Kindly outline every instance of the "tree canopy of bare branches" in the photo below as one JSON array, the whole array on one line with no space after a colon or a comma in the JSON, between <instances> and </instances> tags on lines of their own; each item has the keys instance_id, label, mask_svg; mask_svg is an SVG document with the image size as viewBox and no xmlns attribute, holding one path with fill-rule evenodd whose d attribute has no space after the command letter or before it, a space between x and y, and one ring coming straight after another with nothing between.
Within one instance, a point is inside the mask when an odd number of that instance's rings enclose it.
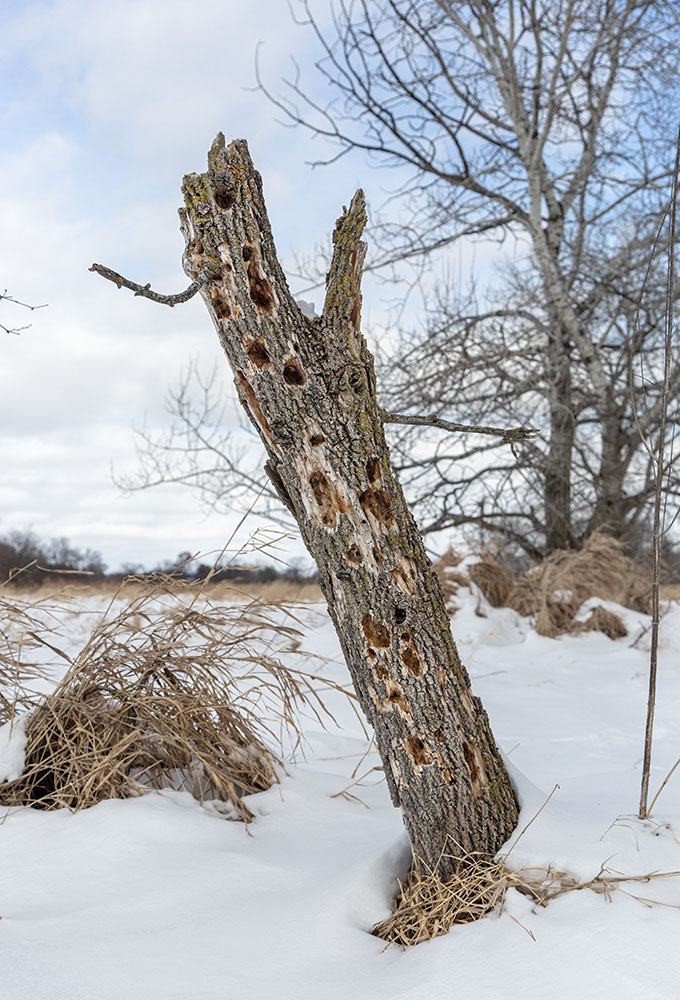
<instances>
[{"instance_id":1,"label":"tree canopy of bare branches","mask_svg":"<svg viewBox=\"0 0 680 1000\"><path fill-rule=\"evenodd\" d=\"M387 405L417 415L430 412L457 422L535 425L541 434L511 450L493 440L428 433L406 431L396 441L395 460L417 500L424 531L471 524L504 535L532 555L577 545L598 527L626 538L643 516L653 492L653 476L633 414L630 385L646 436L654 438L661 418L657 393L662 381L664 271L655 258L667 238L661 226L667 202L676 124L667 113L678 95L678 16L673 4L653 0L337 0L331 34L324 34L306 1L304 21L316 35L326 102L317 100L298 74L281 97L269 94L289 120L330 143L329 161L357 149L382 165L400 167L401 186L390 202L401 209L379 222L373 234L381 247L373 265L447 257L456 244L485 237L515 245L512 255L500 248L491 290L482 293L443 282L429 286L424 321L417 330L404 330L387 365L391 374ZM629 357L635 373L644 361L644 377L629 378ZM680 381L670 386L670 401L680 398Z\"/></svg>"}]
</instances>

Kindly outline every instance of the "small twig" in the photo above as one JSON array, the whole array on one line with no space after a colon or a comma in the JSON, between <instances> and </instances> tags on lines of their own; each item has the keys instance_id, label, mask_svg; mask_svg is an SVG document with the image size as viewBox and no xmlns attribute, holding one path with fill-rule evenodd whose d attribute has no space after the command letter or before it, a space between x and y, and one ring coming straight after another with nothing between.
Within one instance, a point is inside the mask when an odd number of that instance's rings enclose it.
<instances>
[{"instance_id":1,"label":"small twig","mask_svg":"<svg viewBox=\"0 0 680 1000\"><path fill-rule=\"evenodd\" d=\"M451 432L473 433L500 437L503 443L509 443L514 452L514 445L520 441L530 439L540 432L536 429L519 427L515 428L501 428L484 425L470 425L448 421L433 414L425 416L396 414L383 409L381 415L384 423L389 423L418 426L431 426Z\"/></svg>"},{"instance_id":2,"label":"small twig","mask_svg":"<svg viewBox=\"0 0 680 1000\"><path fill-rule=\"evenodd\" d=\"M4 300L32 311L37 309L46 307L46 304L36 305L32 305L18 300L7 294L7 289L2 293L0 293L0 301ZM9 335L18 335L23 331L30 328L30 324L19 327L8 327L0 322L0 329Z\"/></svg>"},{"instance_id":3,"label":"small twig","mask_svg":"<svg viewBox=\"0 0 680 1000\"><path fill-rule=\"evenodd\" d=\"M500 857L505 862L529 828L535 821L549 802L555 793L560 788L559 784L555 784L552 790L538 810L531 819L524 827L509 848L505 854Z\"/></svg>"},{"instance_id":4,"label":"small twig","mask_svg":"<svg viewBox=\"0 0 680 1000\"><path fill-rule=\"evenodd\" d=\"M209 268L203 268L196 279L182 292L175 294L165 295L152 291L149 283L143 286L126 278L104 265L94 263L88 270L93 271L115 284L119 288L124 287L133 291L136 296L141 296L160 304L164 304L170 307L188 301L206 284L212 273Z\"/></svg>"},{"instance_id":5,"label":"small twig","mask_svg":"<svg viewBox=\"0 0 680 1000\"><path fill-rule=\"evenodd\" d=\"M647 816L650 815L658 798L671 777L680 764L680 757L672 767L666 776L653 799L647 811Z\"/></svg>"}]
</instances>

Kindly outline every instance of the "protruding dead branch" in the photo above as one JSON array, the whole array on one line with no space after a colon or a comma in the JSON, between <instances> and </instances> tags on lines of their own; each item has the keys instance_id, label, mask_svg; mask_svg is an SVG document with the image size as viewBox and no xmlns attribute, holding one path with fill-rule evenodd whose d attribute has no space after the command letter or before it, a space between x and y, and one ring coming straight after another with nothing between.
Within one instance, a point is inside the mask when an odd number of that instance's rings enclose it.
<instances>
[{"instance_id":1,"label":"protruding dead branch","mask_svg":"<svg viewBox=\"0 0 680 1000\"><path fill-rule=\"evenodd\" d=\"M88 270L97 273L106 279L114 283L119 288L124 287L133 291L135 295L147 298L154 302L172 307L187 301L197 294L210 278L210 268L203 268L195 280L182 292L174 294L166 295L152 291L149 283L143 286L126 278L104 265L94 263Z\"/></svg>"}]
</instances>

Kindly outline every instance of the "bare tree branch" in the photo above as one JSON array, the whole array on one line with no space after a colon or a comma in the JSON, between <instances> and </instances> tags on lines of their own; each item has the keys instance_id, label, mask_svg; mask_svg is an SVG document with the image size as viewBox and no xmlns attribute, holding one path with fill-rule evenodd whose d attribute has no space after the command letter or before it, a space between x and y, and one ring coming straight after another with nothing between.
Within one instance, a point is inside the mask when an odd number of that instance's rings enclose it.
<instances>
[{"instance_id":1,"label":"bare tree branch","mask_svg":"<svg viewBox=\"0 0 680 1000\"><path fill-rule=\"evenodd\" d=\"M0 296L0 301L6 301L13 304L32 311L46 307L46 304L37 305L33 305L20 301L13 297L7 294L7 288ZM30 328L30 324L17 327L13 327L0 323L0 329L9 335L18 335L23 331Z\"/></svg>"},{"instance_id":2,"label":"bare tree branch","mask_svg":"<svg viewBox=\"0 0 680 1000\"><path fill-rule=\"evenodd\" d=\"M540 433L535 429L518 427L504 429L482 425L471 425L449 421L432 414L428 416L396 414L383 409L381 412L384 423L400 424L414 426L431 426L451 432L459 432L500 437L503 443L507 443L513 446L516 442L528 439Z\"/></svg>"},{"instance_id":3,"label":"bare tree branch","mask_svg":"<svg viewBox=\"0 0 680 1000\"><path fill-rule=\"evenodd\" d=\"M210 268L206 267L202 268L197 277L183 292L167 295L162 294L152 291L149 283L143 286L126 278L104 265L94 263L88 270L97 273L106 279L114 283L119 288L124 287L133 291L135 295L147 298L154 302L172 307L187 301L197 294L204 285L210 280L212 272Z\"/></svg>"}]
</instances>

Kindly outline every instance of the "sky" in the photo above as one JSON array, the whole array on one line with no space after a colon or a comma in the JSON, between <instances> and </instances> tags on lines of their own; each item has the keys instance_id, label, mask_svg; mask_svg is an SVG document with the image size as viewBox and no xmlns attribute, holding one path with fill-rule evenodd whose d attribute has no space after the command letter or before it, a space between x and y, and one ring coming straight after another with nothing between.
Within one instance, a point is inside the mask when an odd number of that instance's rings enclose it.
<instances>
[{"instance_id":1,"label":"sky","mask_svg":"<svg viewBox=\"0 0 680 1000\"><path fill-rule=\"evenodd\" d=\"M0 301L0 323L11 326L32 324L17 337L0 333L0 532L31 529L43 538L67 536L76 547L99 549L112 570L124 563L154 564L183 550L206 553L222 549L242 514L207 514L187 488L167 486L125 497L111 477L136 471L133 424L161 430L170 423L165 408L166 393L192 358L206 371L216 362L227 386L232 382L207 313L199 297L172 311L118 290L87 270L94 260L165 293L179 291L188 285L180 264L183 245L177 222L182 174L204 169L208 149L217 131L248 140L255 163L263 176L270 219L284 267L296 250L308 251L328 239L339 210L361 184L370 202L380 189L380 176L356 156L333 167L312 169L307 163L324 152L303 131L282 127L278 110L255 87L255 52L259 42L262 72L273 90L291 69L291 54L304 68L312 65L316 49L310 32L294 24L286 0L261 0L256 4L226 0L45 0L3 0L0 45L0 123L0 291L44 308L30 313ZM243 543L259 523L253 514L237 534L236 544ZM327 0L314 5L322 22L328 18ZM292 542L292 558L301 553L299 542Z\"/></svg>"}]
</instances>

